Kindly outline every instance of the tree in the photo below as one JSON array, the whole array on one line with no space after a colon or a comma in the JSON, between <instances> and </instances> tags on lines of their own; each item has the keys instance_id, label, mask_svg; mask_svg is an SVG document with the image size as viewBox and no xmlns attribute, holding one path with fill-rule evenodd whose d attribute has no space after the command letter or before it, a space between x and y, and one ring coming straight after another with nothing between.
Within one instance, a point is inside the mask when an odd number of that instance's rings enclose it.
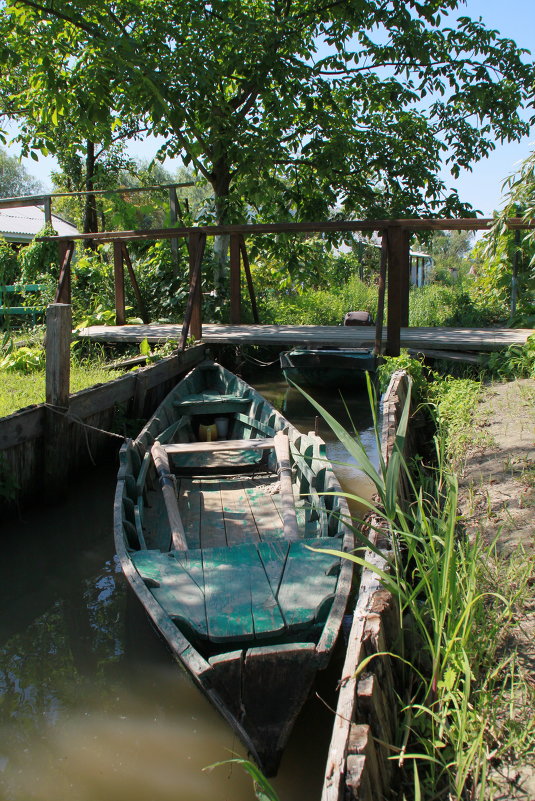
<instances>
[{"instance_id":1,"label":"tree","mask_svg":"<svg viewBox=\"0 0 535 801\"><path fill-rule=\"evenodd\" d=\"M517 171L506 179L503 186L505 193L505 203L500 212L496 214L492 228L480 241L475 249L475 254L478 259L477 270L473 291L479 302L492 302L503 319L509 314L509 323L533 326L535 319L535 230L528 227L535 217L535 149L522 163ZM527 227L523 230L510 230L506 220L515 217L522 217Z\"/></svg>"},{"instance_id":2,"label":"tree","mask_svg":"<svg viewBox=\"0 0 535 801\"><path fill-rule=\"evenodd\" d=\"M18 159L9 155L4 149L0 148L0 197L15 197L21 195L30 195L39 193L41 190L40 182L29 175Z\"/></svg>"},{"instance_id":3,"label":"tree","mask_svg":"<svg viewBox=\"0 0 535 801\"><path fill-rule=\"evenodd\" d=\"M467 212L456 193L448 189L438 174L443 161L454 176L491 152L495 140L518 139L529 127L517 112L533 89L534 69L514 43L466 16L453 21L446 16L456 10L460 0L274 0L119 0L107 5L98 0L5 0L0 26L6 113L25 115L37 124L21 132L27 148L55 148L43 128L64 118L75 120L80 137L92 138L96 126L118 124L126 115L165 140L160 156L179 156L213 187L216 221L247 221L248 217L306 219L326 218L338 206L341 215L375 216Z\"/></svg>"}]
</instances>

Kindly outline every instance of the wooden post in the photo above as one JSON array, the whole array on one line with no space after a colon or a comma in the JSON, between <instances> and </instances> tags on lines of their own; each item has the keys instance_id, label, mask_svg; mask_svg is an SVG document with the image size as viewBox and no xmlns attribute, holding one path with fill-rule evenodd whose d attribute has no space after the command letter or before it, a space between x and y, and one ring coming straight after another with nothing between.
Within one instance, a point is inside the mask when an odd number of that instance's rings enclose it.
<instances>
[{"instance_id":1,"label":"wooden post","mask_svg":"<svg viewBox=\"0 0 535 801\"><path fill-rule=\"evenodd\" d=\"M240 263L240 234L230 234L230 320L231 324L241 324L241 286Z\"/></svg>"},{"instance_id":2,"label":"wooden post","mask_svg":"<svg viewBox=\"0 0 535 801\"><path fill-rule=\"evenodd\" d=\"M400 293L401 317L401 327L408 327L409 321L409 304L410 282L410 234L408 230L403 229L401 233L400 252L400 274L401 278Z\"/></svg>"},{"instance_id":3,"label":"wooden post","mask_svg":"<svg viewBox=\"0 0 535 801\"><path fill-rule=\"evenodd\" d=\"M190 233L188 242L189 258L190 294L188 298L188 304L186 308L185 321L188 319L188 313L190 314L188 325L189 330L192 336L197 340L202 339L202 305L201 282L201 269L206 241L206 235L199 232ZM182 345L185 347L185 337ZM191 312L188 311L191 305Z\"/></svg>"},{"instance_id":4,"label":"wooden post","mask_svg":"<svg viewBox=\"0 0 535 801\"><path fill-rule=\"evenodd\" d=\"M44 208L45 224L50 224L50 226L52 222L51 205L51 196L44 196Z\"/></svg>"},{"instance_id":5,"label":"wooden post","mask_svg":"<svg viewBox=\"0 0 535 801\"><path fill-rule=\"evenodd\" d=\"M246 247L244 236L240 234L240 251L246 277L249 293L253 318L255 325L260 323L255 294Z\"/></svg>"},{"instance_id":6,"label":"wooden post","mask_svg":"<svg viewBox=\"0 0 535 801\"><path fill-rule=\"evenodd\" d=\"M55 303L69 304L71 301L71 272L70 267L75 245L74 241L69 241L59 243L59 250L60 270L55 299Z\"/></svg>"},{"instance_id":7,"label":"wooden post","mask_svg":"<svg viewBox=\"0 0 535 801\"><path fill-rule=\"evenodd\" d=\"M170 221L171 227L175 225L178 220L178 211L179 205L175 186L168 189L169 195ZM170 240L173 265L178 276L179 256L179 243L177 237Z\"/></svg>"},{"instance_id":8,"label":"wooden post","mask_svg":"<svg viewBox=\"0 0 535 801\"><path fill-rule=\"evenodd\" d=\"M70 349L72 326L71 305L55 303L48 306L46 314L46 404L66 409L69 403L70 359Z\"/></svg>"},{"instance_id":9,"label":"wooden post","mask_svg":"<svg viewBox=\"0 0 535 801\"><path fill-rule=\"evenodd\" d=\"M179 348L182 352L186 347L188 331L199 341L202 337L202 315L201 276L201 270L206 241L206 234L197 232L190 234L189 244L190 266L190 285L188 299L186 307Z\"/></svg>"},{"instance_id":10,"label":"wooden post","mask_svg":"<svg viewBox=\"0 0 535 801\"><path fill-rule=\"evenodd\" d=\"M132 285L138 306L139 311L144 323L149 323L149 318L141 293L137 280L127 248L126 243L122 242L123 258L127 266L127 269Z\"/></svg>"},{"instance_id":11,"label":"wooden post","mask_svg":"<svg viewBox=\"0 0 535 801\"><path fill-rule=\"evenodd\" d=\"M374 351L376 356L380 355L382 351L382 338L384 314L384 309L386 285L386 276L388 260L388 252L387 231L382 233L381 245L380 268L378 290L378 300L376 320L376 330Z\"/></svg>"},{"instance_id":12,"label":"wooden post","mask_svg":"<svg viewBox=\"0 0 535 801\"><path fill-rule=\"evenodd\" d=\"M70 466L69 425L63 414L69 407L70 371L70 348L72 328L71 306L67 304L51 304L46 311L46 402L44 462L43 483L47 498L53 500L59 496L68 478Z\"/></svg>"},{"instance_id":13,"label":"wooden post","mask_svg":"<svg viewBox=\"0 0 535 801\"><path fill-rule=\"evenodd\" d=\"M124 325L126 320L125 305L124 267L123 256L123 243L119 240L115 240L113 244L114 246L114 273L115 293L116 325Z\"/></svg>"},{"instance_id":14,"label":"wooden post","mask_svg":"<svg viewBox=\"0 0 535 801\"><path fill-rule=\"evenodd\" d=\"M387 320L387 332L386 355L393 356L399 356L400 350L401 306L400 307L401 281L400 260L401 238L401 229L396 227L390 227L386 232L387 239L388 255L387 281L388 287Z\"/></svg>"}]
</instances>

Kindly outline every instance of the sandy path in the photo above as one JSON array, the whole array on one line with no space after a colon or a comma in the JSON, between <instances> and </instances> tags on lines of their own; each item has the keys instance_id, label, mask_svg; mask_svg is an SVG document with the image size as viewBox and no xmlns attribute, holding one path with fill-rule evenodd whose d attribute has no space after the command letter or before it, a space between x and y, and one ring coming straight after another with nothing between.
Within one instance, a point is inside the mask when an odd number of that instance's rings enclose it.
<instances>
[{"instance_id":1,"label":"sandy path","mask_svg":"<svg viewBox=\"0 0 535 801\"><path fill-rule=\"evenodd\" d=\"M496 548L501 557L505 558L519 548L524 548L526 560L535 553L535 379L525 379L490 386L475 413L474 443L467 456L462 474L459 478L460 488L460 510L468 533L473 536L479 534L488 545L496 539ZM535 560L532 558L531 593L526 604L517 610L516 624L507 647L507 651L517 650L519 665L529 684L535 685ZM525 764L504 764L492 771L497 786L496 801L535 801L535 756Z\"/></svg>"}]
</instances>

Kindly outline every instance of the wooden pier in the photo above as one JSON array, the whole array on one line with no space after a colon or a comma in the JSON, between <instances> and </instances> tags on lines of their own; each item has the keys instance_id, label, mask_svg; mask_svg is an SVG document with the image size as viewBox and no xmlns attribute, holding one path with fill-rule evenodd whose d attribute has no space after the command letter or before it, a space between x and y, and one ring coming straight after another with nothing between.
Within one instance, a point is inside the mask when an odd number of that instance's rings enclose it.
<instances>
[{"instance_id":1,"label":"wooden pier","mask_svg":"<svg viewBox=\"0 0 535 801\"><path fill-rule=\"evenodd\" d=\"M203 323L200 341L209 345L255 345L285 348L295 346L323 346L357 348L374 347L375 327L292 325L228 325ZM415 351L425 352L430 350L448 352L490 352L500 350L512 345L523 345L533 329L483 328L415 328L400 328L400 346ZM138 343L145 339L152 344L159 344L172 340L180 341L182 324L139 324L118 326L94 326L82 329L77 333L81 337L97 341L117 343ZM388 331L385 327L382 336L383 343L388 342Z\"/></svg>"},{"instance_id":2,"label":"wooden pier","mask_svg":"<svg viewBox=\"0 0 535 801\"><path fill-rule=\"evenodd\" d=\"M338 331L338 327L290 326L261 326L246 246L246 237L256 234L287 235L331 234L338 232L378 232L381 236L381 263L378 279L378 313L373 346L391 356L399 355L400 347L457 351L487 351L525 342L527 334L513 334L507 329L474 330L470 329L409 329L410 243L411 235L418 232L438 230L488 230L493 223L492 219L465 218L461 219L413 219L357 220L289 223L222 225L131 231L104 232L65 237L46 237L59 244L61 268L55 302L69 304L71 300L71 264L76 241L108 242L113 245L115 298L117 331L129 330L132 339L127 339L125 334L108 341L137 341L135 327L123 328L126 321L125 298L125 276L129 276L141 319L149 323L127 245L145 240L169 240L176 243L182 237L187 243L189 266L189 290L184 322L181 330L172 326L150 326L142 337L154 343L177 338L183 351L189 333L198 341L222 344L256 344L360 346L357 334ZM207 236L228 235L230 242L229 280L230 284L229 310L231 326L203 325L201 285L202 266ZM241 293L242 273L247 282L252 316L257 326L242 325ZM535 228L535 219L527 222L519 217L506 220L506 226L513 230ZM84 336L105 339L97 327L84 330ZM385 298L386 302L386 324L383 331ZM313 328L320 332L316 338Z\"/></svg>"}]
</instances>

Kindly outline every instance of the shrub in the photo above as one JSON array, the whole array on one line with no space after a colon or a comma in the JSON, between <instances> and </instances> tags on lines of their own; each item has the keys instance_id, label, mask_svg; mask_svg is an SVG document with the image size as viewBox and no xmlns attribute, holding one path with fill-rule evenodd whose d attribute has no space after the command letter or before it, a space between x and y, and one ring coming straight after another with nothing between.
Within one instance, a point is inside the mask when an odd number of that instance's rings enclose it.
<instances>
[{"instance_id":1,"label":"shrub","mask_svg":"<svg viewBox=\"0 0 535 801\"><path fill-rule=\"evenodd\" d=\"M8 285L13 284L18 280L19 270L16 251L12 247L3 237L0 237L0 285Z\"/></svg>"},{"instance_id":2,"label":"shrub","mask_svg":"<svg viewBox=\"0 0 535 801\"><path fill-rule=\"evenodd\" d=\"M40 283L44 279L51 276L57 281L59 274L59 268L57 244L53 242L42 242L35 238L29 245L21 250L18 257L18 261L20 266L20 282L24 284ZM37 237L46 236L53 236L57 233L50 225L46 225L37 235Z\"/></svg>"}]
</instances>

